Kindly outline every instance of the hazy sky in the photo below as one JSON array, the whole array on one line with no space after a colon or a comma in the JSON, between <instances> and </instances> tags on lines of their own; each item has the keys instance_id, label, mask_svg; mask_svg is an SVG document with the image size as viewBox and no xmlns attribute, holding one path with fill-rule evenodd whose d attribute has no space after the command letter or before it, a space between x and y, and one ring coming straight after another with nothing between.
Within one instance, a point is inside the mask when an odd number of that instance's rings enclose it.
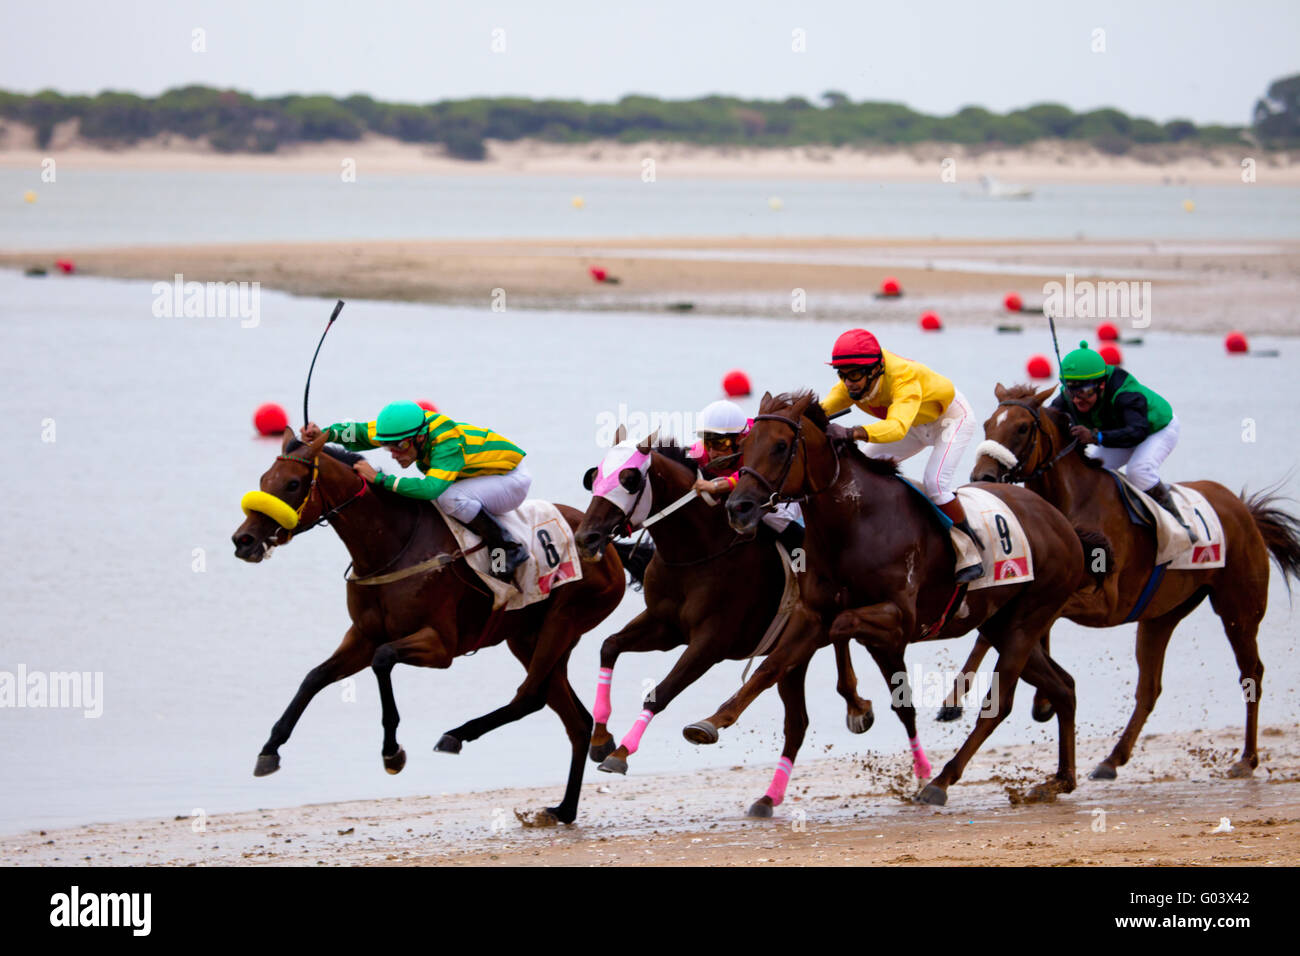
<instances>
[{"instance_id":1,"label":"hazy sky","mask_svg":"<svg viewBox=\"0 0 1300 956\"><path fill-rule=\"evenodd\" d=\"M900 101L925 112L945 114L974 103L1000 112L1042 101L1060 101L1077 110L1111 106L1161 121L1184 116L1199 122L1249 123L1253 103L1273 79L1300 71L1300 0L1148 0L1068 2L1057 0L775 2L715 0L537 0L515 3L366 0L172 2L87 0L23 3L10 0L0 21L0 88L23 91L97 92L108 87L150 94L190 82L242 89L262 95L291 92L366 93L380 99L414 102L478 95L518 95L609 101L633 91L674 98L716 93L772 98L842 90L852 98ZM193 29L205 30L206 53L191 50ZM792 52L794 30L805 30L806 52ZM1095 29L1104 29L1105 52L1092 53ZM504 30L505 52L491 50L495 29Z\"/></svg>"}]
</instances>

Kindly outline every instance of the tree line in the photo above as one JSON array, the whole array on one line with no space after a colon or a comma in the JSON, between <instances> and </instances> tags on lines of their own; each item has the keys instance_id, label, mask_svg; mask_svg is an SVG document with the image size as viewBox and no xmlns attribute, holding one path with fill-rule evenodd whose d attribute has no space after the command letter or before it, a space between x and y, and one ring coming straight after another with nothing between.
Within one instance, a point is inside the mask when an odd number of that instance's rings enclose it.
<instances>
[{"instance_id":1,"label":"tree line","mask_svg":"<svg viewBox=\"0 0 1300 956\"><path fill-rule=\"evenodd\" d=\"M1078 113L1061 104L1043 103L1001 114L971 105L950 116L929 116L898 103L854 102L841 92L828 91L815 103L799 96L778 100L756 100L714 95L685 101L630 94L613 103L499 97L441 101L422 105L382 102L361 94L344 97L291 95L259 98L239 91L189 85L152 97L108 90L93 96L65 95L48 89L31 95L0 90L0 116L34 126L39 146L48 146L56 124L76 118L82 138L107 145L126 145L163 133L206 139L217 151L271 153L283 145L331 140L354 141L370 131L406 142L441 144L451 156L467 160L485 159L487 140L536 139L560 143L657 140L720 146L895 145L938 142L977 146L1018 146L1049 138L1079 141L1116 156L1143 144L1188 143L1211 146L1249 143L1248 135L1263 137L1263 145L1293 145L1300 142L1300 110L1296 102L1300 75L1275 82L1256 105L1254 128L1197 124L1183 118L1160 123L1107 108Z\"/></svg>"}]
</instances>

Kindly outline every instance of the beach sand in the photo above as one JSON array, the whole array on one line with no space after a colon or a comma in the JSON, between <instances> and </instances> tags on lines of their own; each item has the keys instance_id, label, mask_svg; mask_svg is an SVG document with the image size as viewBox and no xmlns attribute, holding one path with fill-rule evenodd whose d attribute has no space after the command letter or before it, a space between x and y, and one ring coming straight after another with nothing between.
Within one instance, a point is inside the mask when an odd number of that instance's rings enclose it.
<instances>
[{"instance_id":1,"label":"beach sand","mask_svg":"<svg viewBox=\"0 0 1300 956\"><path fill-rule=\"evenodd\" d=\"M1025 791L1055 769L1055 743L999 747L993 739L973 760L941 809L907 802L916 787L906 754L822 757L797 765L786 800L769 820L746 819L744 809L765 790L771 771L760 767L737 767L670 776L637 776L605 776L589 766L576 825L537 828L520 822L560 796L559 786L384 799L193 816L190 807L171 819L108 823L0 837L0 858L13 865L164 865L168 866L337 865L967 865L1296 866L1300 858L1300 724L1261 728L1261 766L1250 781L1225 778L1241 738L1237 729L1146 736L1116 782L1089 781L1085 773L1110 750L1111 739L1079 740L1080 782L1077 791L1045 804L1014 804L1010 794ZM449 761L455 758L425 752L411 759ZM1232 832L1212 833L1227 816ZM937 769L948 754L930 754Z\"/></svg>"}]
</instances>

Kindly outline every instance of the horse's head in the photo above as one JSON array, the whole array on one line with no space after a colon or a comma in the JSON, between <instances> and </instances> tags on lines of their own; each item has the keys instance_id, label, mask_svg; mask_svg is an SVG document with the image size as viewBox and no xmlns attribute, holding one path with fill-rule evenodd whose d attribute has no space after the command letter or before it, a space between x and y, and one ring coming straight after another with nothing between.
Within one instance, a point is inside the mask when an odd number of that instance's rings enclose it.
<instances>
[{"instance_id":1,"label":"horse's head","mask_svg":"<svg viewBox=\"0 0 1300 956\"><path fill-rule=\"evenodd\" d=\"M1041 406L1055 391L1055 385L1035 394L1033 386L1019 385L1009 389L998 383L994 389L1000 405L984 424L985 441L976 448L976 462L970 477L972 481L997 481L1021 480L1044 464L1052 453L1054 442L1047 438L1053 425Z\"/></svg>"},{"instance_id":2,"label":"horse's head","mask_svg":"<svg viewBox=\"0 0 1300 956\"><path fill-rule=\"evenodd\" d=\"M593 495L583 519L574 534L581 559L588 562L599 560L608 542L615 537L629 532L649 515L652 497L649 486L649 472L655 433L638 442L625 438L625 429L620 426L615 445L607 452L600 464L584 473L583 484Z\"/></svg>"},{"instance_id":3,"label":"horse's head","mask_svg":"<svg viewBox=\"0 0 1300 956\"><path fill-rule=\"evenodd\" d=\"M830 449L824 433L828 420L812 391L795 394L764 395L754 423L741 445L743 463L738 483L729 496L726 508L729 522L737 533L748 535L755 533L765 508L783 498L790 499L801 497L806 491L805 484L809 467L809 449Z\"/></svg>"},{"instance_id":4,"label":"horse's head","mask_svg":"<svg viewBox=\"0 0 1300 956\"><path fill-rule=\"evenodd\" d=\"M232 536L236 558L255 563L269 556L274 547L289 542L296 527L311 522L309 499L316 498L319 511L318 474L322 461L321 452L325 442L324 434L307 445L296 445L292 430L286 428L282 444L282 452L271 467L262 475L258 491L248 492L240 503L247 516Z\"/></svg>"}]
</instances>

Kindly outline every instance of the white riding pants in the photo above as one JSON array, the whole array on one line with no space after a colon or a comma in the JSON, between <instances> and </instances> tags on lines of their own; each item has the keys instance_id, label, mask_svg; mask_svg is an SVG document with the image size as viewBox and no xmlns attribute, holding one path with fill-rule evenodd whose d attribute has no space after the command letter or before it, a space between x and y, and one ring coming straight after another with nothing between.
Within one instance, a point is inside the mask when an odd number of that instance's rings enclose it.
<instances>
[{"instance_id":1,"label":"white riding pants","mask_svg":"<svg viewBox=\"0 0 1300 956\"><path fill-rule=\"evenodd\" d=\"M1130 482L1139 489L1145 491L1151 488L1160 481L1159 468L1176 446L1180 432L1179 418L1175 414L1164 428L1150 435L1136 446L1127 448L1110 448L1102 446L1093 446L1092 456L1101 460L1104 466L1112 470L1117 470L1123 467Z\"/></svg>"},{"instance_id":2,"label":"white riding pants","mask_svg":"<svg viewBox=\"0 0 1300 956\"><path fill-rule=\"evenodd\" d=\"M902 439L888 443L866 443L863 452L872 458L894 458L901 462L928 448L931 452L923 477L923 487L928 497L937 505L944 505L955 498L955 489L959 486L958 469L967 447L976 434L977 424L973 411L962 394L956 391L953 400L941 416L933 422L925 425L913 425Z\"/></svg>"},{"instance_id":3,"label":"white riding pants","mask_svg":"<svg viewBox=\"0 0 1300 956\"><path fill-rule=\"evenodd\" d=\"M466 524L473 519L483 507L495 515L505 514L517 508L524 502L531 487L532 477L521 463L507 473L477 476L456 481L437 498L437 504L444 513Z\"/></svg>"}]
</instances>

